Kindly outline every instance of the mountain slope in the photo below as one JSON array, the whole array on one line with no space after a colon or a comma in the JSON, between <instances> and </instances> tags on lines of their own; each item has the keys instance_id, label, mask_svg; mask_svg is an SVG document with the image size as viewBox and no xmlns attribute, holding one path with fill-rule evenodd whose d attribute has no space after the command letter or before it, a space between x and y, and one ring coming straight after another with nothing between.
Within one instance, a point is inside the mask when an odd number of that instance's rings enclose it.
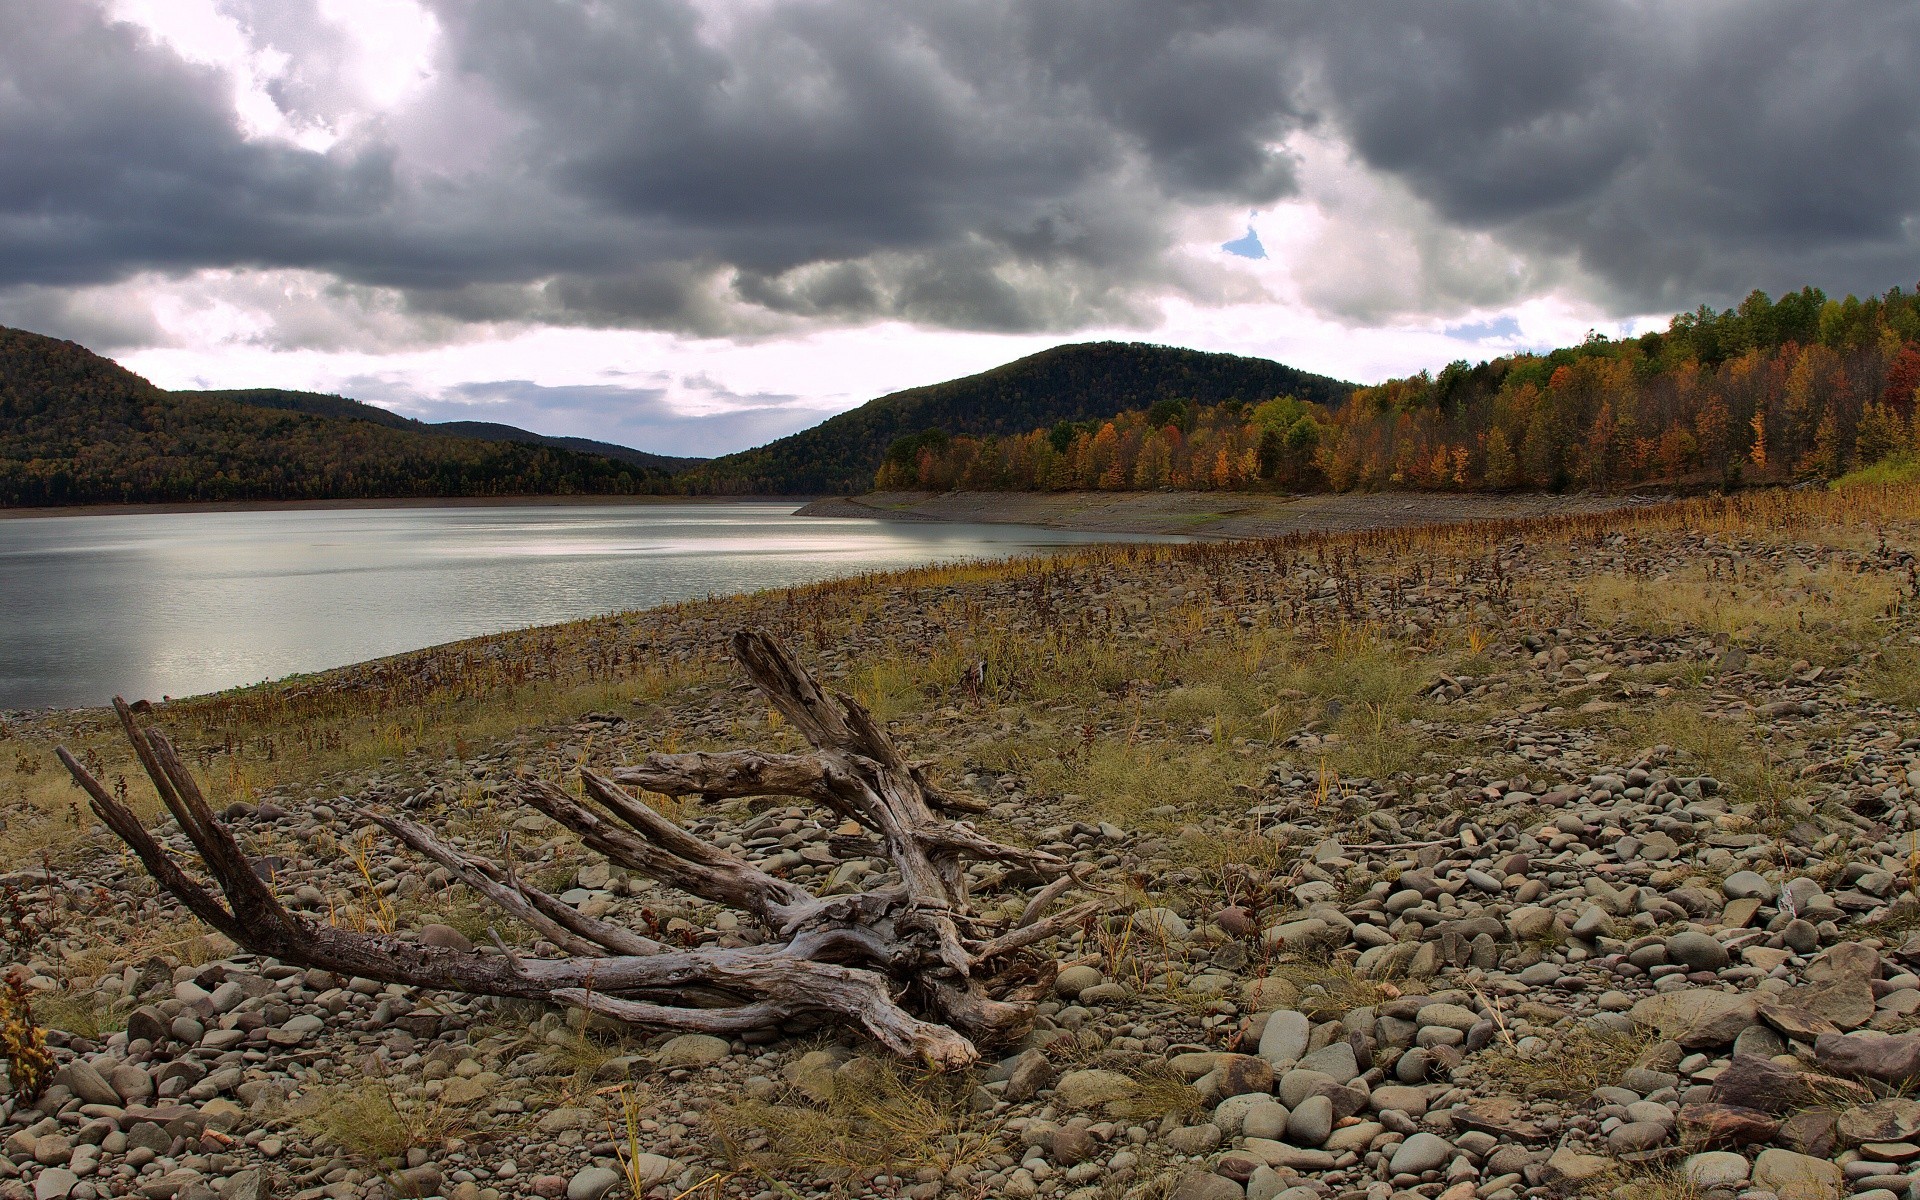
<instances>
[{"instance_id":1,"label":"mountain slope","mask_svg":"<svg viewBox=\"0 0 1920 1200\"><path fill-rule=\"evenodd\" d=\"M1336 404L1352 391L1352 385L1262 359L1134 343L1086 343L1053 348L980 374L884 396L805 431L752 450L726 456L675 479L676 485L695 492L792 494L866 492L891 441L932 428L955 434L1010 436L1057 422L1102 418L1172 398L1208 405L1234 400L1258 402L1289 393L1317 403Z\"/></svg>"},{"instance_id":2,"label":"mountain slope","mask_svg":"<svg viewBox=\"0 0 1920 1200\"><path fill-rule=\"evenodd\" d=\"M447 436L365 417L278 410L211 394L171 393L74 343L0 327L0 505L57 505L77 503L650 493L668 490L665 474L632 464L550 447Z\"/></svg>"},{"instance_id":3,"label":"mountain slope","mask_svg":"<svg viewBox=\"0 0 1920 1200\"><path fill-rule=\"evenodd\" d=\"M525 443L592 454L670 473L689 469L709 460L655 454L621 445L584 438L543 435L506 424L480 421L422 422L370 404L337 395L277 389L238 389L213 391L183 392L174 394L220 398L262 407L325 416L366 420L392 428L485 441Z\"/></svg>"}]
</instances>

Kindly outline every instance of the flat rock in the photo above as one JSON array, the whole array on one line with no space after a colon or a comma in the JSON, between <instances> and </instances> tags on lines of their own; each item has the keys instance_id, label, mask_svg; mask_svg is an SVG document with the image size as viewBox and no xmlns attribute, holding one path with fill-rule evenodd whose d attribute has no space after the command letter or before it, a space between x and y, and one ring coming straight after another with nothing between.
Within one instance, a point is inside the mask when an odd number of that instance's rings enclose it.
<instances>
[{"instance_id":1,"label":"flat rock","mask_svg":"<svg viewBox=\"0 0 1920 1200\"><path fill-rule=\"evenodd\" d=\"M1545 1164L1548 1176L1554 1181L1572 1184L1580 1184L1604 1174L1613 1166L1613 1160L1605 1156L1578 1153L1570 1148L1563 1147L1552 1154Z\"/></svg>"},{"instance_id":2,"label":"flat rock","mask_svg":"<svg viewBox=\"0 0 1920 1200\"><path fill-rule=\"evenodd\" d=\"M1827 1160L1777 1148L1770 1148L1761 1152L1754 1161L1751 1178L1755 1187L1772 1191L1782 1200L1837 1200L1841 1193L1844 1174L1841 1167Z\"/></svg>"},{"instance_id":3,"label":"flat rock","mask_svg":"<svg viewBox=\"0 0 1920 1200\"><path fill-rule=\"evenodd\" d=\"M1867 1033L1835 1034L1817 1036L1814 1047L1816 1060L1823 1068L1841 1075L1869 1078L1898 1086L1920 1079L1920 1036Z\"/></svg>"},{"instance_id":4,"label":"flat rock","mask_svg":"<svg viewBox=\"0 0 1920 1200\"><path fill-rule=\"evenodd\" d=\"M1842 1032L1840 1026L1808 1009L1783 1001L1761 1001L1756 1006L1757 1016L1769 1026L1790 1037L1809 1042L1821 1035Z\"/></svg>"},{"instance_id":5,"label":"flat rock","mask_svg":"<svg viewBox=\"0 0 1920 1200\"><path fill-rule=\"evenodd\" d=\"M1544 1141L1548 1135L1538 1124L1526 1117L1523 1102L1511 1097L1496 1096L1475 1099L1455 1106L1449 1114L1458 1128L1529 1142Z\"/></svg>"},{"instance_id":6,"label":"flat rock","mask_svg":"<svg viewBox=\"0 0 1920 1200\"><path fill-rule=\"evenodd\" d=\"M599 1128L601 1121L599 1115L592 1110L579 1107L560 1107L548 1111L539 1118L536 1125L539 1131L545 1133L556 1133L569 1130L583 1130Z\"/></svg>"},{"instance_id":7,"label":"flat rock","mask_svg":"<svg viewBox=\"0 0 1920 1200\"><path fill-rule=\"evenodd\" d=\"M1843 1030L1856 1029L1870 1021L1875 1013L1875 999L1868 981L1859 978L1839 977L1788 991L1783 998L1784 1003L1807 1012Z\"/></svg>"},{"instance_id":8,"label":"flat rock","mask_svg":"<svg viewBox=\"0 0 1920 1200\"><path fill-rule=\"evenodd\" d=\"M653 1058L657 1065L670 1068L681 1067L688 1068L712 1065L726 1058L731 1052L730 1045L725 1039L705 1034L684 1034L668 1040L654 1052Z\"/></svg>"},{"instance_id":9,"label":"flat rock","mask_svg":"<svg viewBox=\"0 0 1920 1200\"><path fill-rule=\"evenodd\" d=\"M1194 1171L1184 1176L1175 1187L1171 1195L1171 1200L1243 1200L1245 1192L1240 1184L1223 1176L1209 1172Z\"/></svg>"},{"instance_id":10,"label":"flat rock","mask_svg":"<svg viewBox=\"0 0 1920 1200\"><path fill-rule=\"evenodd\" d=\"M1859 1106L1842 1109L1836 1120L1836 1131L1843 1141L1856 1145L1869 1142L1898 1142L1907 1140L1920 1133L1920 1101L1899 1097L1894 1097Z\"/></svg>"},{"instance_id":11,"label":"flat rock","mask_svg":"<svg viewBox=\"0 0 1920 1200\"><path fill-rule=\"evenodd\" d=\"M1736 1053L1729 1064L1715 1079L1712 1085L1712 1097L1715 1104L1769 1112L1784 1112L1810 1102L1808 1083L1802 1073L1773 1059L1750 1054Z\"/></svg>"},{"instance_id":12,"label":"flat rock","mask_svg":"<svg viewBox=\"0 0 1920 1200\"><path fill-rule=\"evenodd\" d=\"M1755 1019L1756 1009L1753 997L1705 988L1690 988L1643 998L1632 1006L1628 1016L1637 1025L1653 1029L1662 1039L1673 1041L1688 1049L1704 1049L1728 1044Z\"/></svg>"},{"instance_id":13,"label":"flat rock","mask_svg":"<svg viewBox=\"0 0 1920 1200\"><path fill-rule=\"evenodd\" d=\"M1678 1115L1678 1125L1685 1137L1694 1144L1706 1146L1746 1145L1764 1144L1774 1139L1780 1128L1781 1122L1758 1109L1721 1103L1696 1103L1683 1106Z\"/></svg>"}]
</instances>

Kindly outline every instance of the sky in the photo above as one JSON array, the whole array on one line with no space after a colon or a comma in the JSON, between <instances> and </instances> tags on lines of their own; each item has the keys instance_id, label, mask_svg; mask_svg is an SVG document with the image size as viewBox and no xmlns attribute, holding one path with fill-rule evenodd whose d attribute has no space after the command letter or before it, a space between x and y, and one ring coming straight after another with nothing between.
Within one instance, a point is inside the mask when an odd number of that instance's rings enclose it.
<instances>
[{"instance_id":1,"label":"sky","mask_svg":"<svg viewBox=\"0 0 1920 1200\"><path fill-rule=\"evenodd\" d=\"M429 420L486 419L679 454L716 454L775 439L891 390L968 374L1061 342L1124 339L1260 355L1357 382L1657 327L1676 311L1811 285L1861 295L1920 280L1920 4L1762 0L1450 0L1352 5L1263 0L196 0L9 0L0 7L0 323L76 340L171 388L269 386L338 392Z\"/></svg>"}]
</instances>

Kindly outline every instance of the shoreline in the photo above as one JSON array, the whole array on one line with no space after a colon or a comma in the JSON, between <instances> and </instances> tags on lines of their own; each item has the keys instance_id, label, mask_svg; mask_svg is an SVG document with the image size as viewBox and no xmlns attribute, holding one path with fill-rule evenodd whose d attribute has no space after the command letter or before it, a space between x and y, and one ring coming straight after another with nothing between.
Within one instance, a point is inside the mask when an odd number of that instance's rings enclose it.
<instances>
[{"instance_id":1,"label":"shoreline","mask_svg":"<svg viewBox=\"0 0 1920 1200\"><path fill-rule=\"evenodd\" d=\"M808 496L673 496L651 495L535 495L503 497L420 497L129 503L101 503L58 506L0 507L0 520L69 516L117 515L165 515L205 512L312 511L367 509L540 506L566 507L598 505L701 504L753 501L805 505L814 499Z\"/></svg>"},{"instance_id":2,"label":"shoreline","mask_svg":"<svg viewBox=\"0 0 1920 1200\"><path fill-rule=\"evenodd\" d=\"M939 493L897 491L817 499L802 506L794 515L799 517L1022 525L1095 533L1180 535L1207 540L1272 537L1296 533L1335 532L1605 512L1673 498L1614 494L1395 492L1289 495L1237 492L961 492Z\"/></svg>"}]
</instances>

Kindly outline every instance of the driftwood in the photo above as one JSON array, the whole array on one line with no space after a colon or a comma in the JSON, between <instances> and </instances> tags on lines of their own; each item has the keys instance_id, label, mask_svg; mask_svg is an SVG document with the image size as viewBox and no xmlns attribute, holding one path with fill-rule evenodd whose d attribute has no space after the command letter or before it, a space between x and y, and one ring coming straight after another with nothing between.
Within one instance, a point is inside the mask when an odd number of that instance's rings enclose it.
<instances>
[{"instance_id":1,"label":"driftwood","mask_svg":"<svg viewBox=\"0 0 1920 1200\"><path fill-rule=\"evenodd\" d=\"M1034 1002L1052 979L1053 962L1023 960L1026 949L1091 917L1102 905L1098 900L1046 915L1078 875L1055 855L999 843L944 815L978 811L978 805L941 793L856 700L829 695L764 631L740 631L731 648L755 685L815 749L802 755L753 751L653 755L607 774L580 770L591 808L551 782L521 777L517 796L626 869L751 916L766 940L754 946L675 948L578 911L503 868L448 845L419 823L381 812L360 814L529 927L555 951L539 958L509 949L459 950L320 923L285 909L207 802L163 733L139 727L125 702L115 701L120 721L148 776L225 900L190 876L134 815L64 748L57 751L103 821L132 848L162 887L209 925L254 953L298 965L410 986L562 1002L640 1026L726 1034L825 1018L855 1024L889 1048L951 1069L977 1061L976 1042L1005 1042L1031 1028ZM674 796L804 798L860 825L891 861L898 879L857 894L819 896L684 830L637 798L627 787ZM1002 862L1044 883L1015 921L994 925L970 913L966 863Z\"/></svg>"}]
</instances>

